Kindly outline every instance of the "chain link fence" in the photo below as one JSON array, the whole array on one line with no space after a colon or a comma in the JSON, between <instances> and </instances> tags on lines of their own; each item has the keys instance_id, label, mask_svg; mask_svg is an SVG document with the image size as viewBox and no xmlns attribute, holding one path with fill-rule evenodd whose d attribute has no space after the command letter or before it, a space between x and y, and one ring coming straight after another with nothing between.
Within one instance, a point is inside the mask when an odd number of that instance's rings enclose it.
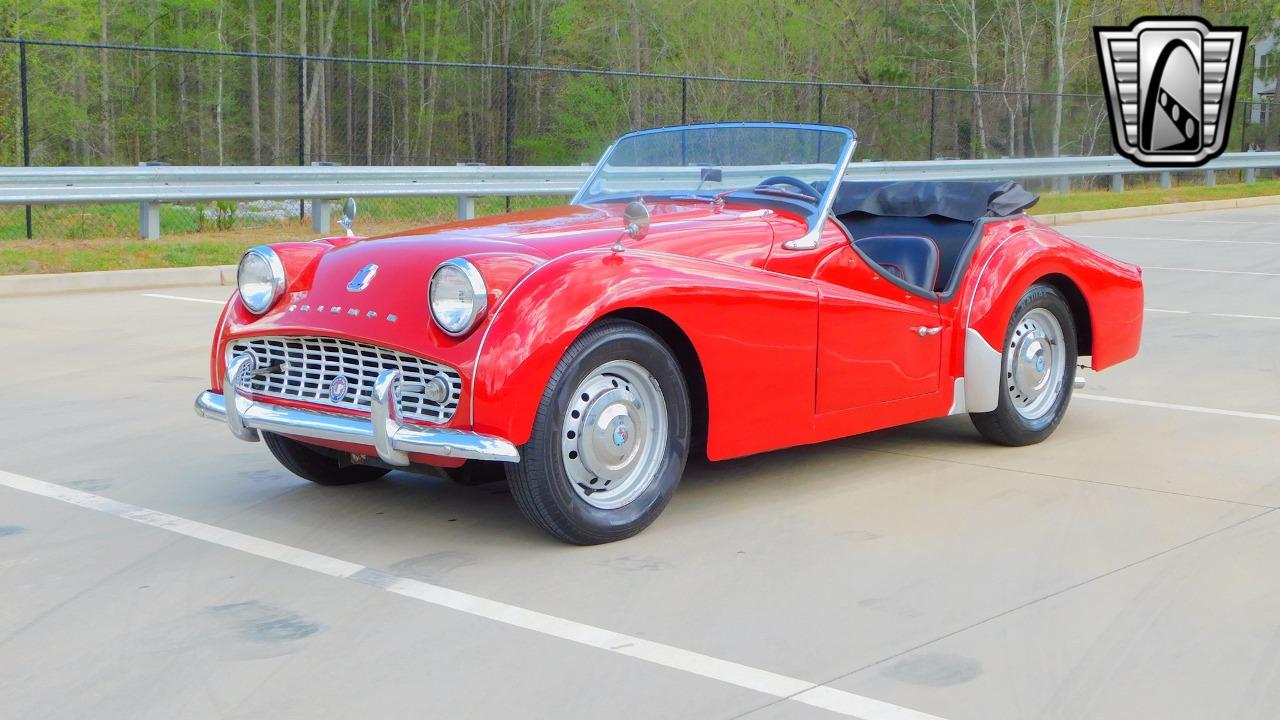
<instances>
[{"instance_id":1,"label":"chain link fence","mask_svg":"<svg viewBox=\"0 0 1280 720\"><path fill-rule=\"evenodd\" d=\"M758 80L575 69L325 57L0 39L0 92L6 117L0 124L0 163L9 165L86 166L160 162L177 165L289 165L328 162L348 165L573 164L594 162L611 140L627 130L690 122L734 120L821 122L852 127L861 136L857 160L919 160L948 158L1053 156L1058 155L1112 154L1109 124L1102 96L803 81ZM273 202L164 207L162 219L166 234L208 232L238 227L298 226L307 208L296 200ZM37 206L30 209L30 233L41 238L127 237L137 230L137 206ZM361 205L361 223L425 224L454 216L454 205L445 198L374 199ZM1280 148L1280 123L1273 122L1271 107L1237 102L1229 150ZM0 240L29 236L25 209L0 207ZM479 212L494 212L549 204L549 198L512 198L480 203Z\"/></svg>"}]
</instances>

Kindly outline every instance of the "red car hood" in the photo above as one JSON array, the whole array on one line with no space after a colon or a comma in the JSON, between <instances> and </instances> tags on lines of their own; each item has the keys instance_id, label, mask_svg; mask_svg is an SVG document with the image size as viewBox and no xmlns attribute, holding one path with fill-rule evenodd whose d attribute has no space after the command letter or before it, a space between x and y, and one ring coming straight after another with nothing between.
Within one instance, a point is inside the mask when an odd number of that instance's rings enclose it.
<instances>
[{"instance_id":1,"label":"red car hood","mask_svg":"<svg viewBox=\"0 0 1280 720\"><path fill-rule=\"evenodd\" d=\"M222 341L241 336L277 334L319 334L346 337L444 361L466 372L486 322L463 339L448 337L435 326L428 309L429 278L436 267L448 258L465 257L479 269L489 291L488 306L491 314L521 277L549 260L577 250L610 247L623 233L622 202L593 206L559 206L425 228L380 237L350 241L335 238L333 243L287 243L274 246L284 261L289 282L284 297L262 317L251 316L237 301L228 310ZM639 240L622 237L626 249L670 253L764 267L774 238L765 210L729 207L717 212L706 203L650 203L652 221L648 234ZM350 290L347 285L370 264L378 268L363 290Z\"/></svg>"},{"instance_id":2,"label":"red car hood","mask_svg":"<svg viewBox=\"0 0 1280 720\"><path fill-rule=\"evenodd\" d=\"M417 229L371 239L356 245L391 252L405 245L446 249L454 256L505 249L550 258L586 248L610 246L622 233L624 226L622 215L626 204L618 202L587 206L558 206ZM772 236L769 226L762 218L766 211L748 207L728 207L718 210L705 202L649 202L651 225L647 235L639 240L624 238L625 247L701 257L714 256L726 250L722 242L711 243L715 250L709 249L708 243L693 241L691 235L731 235L738 249L767 247Z\"/></svg>"}]
</instances>

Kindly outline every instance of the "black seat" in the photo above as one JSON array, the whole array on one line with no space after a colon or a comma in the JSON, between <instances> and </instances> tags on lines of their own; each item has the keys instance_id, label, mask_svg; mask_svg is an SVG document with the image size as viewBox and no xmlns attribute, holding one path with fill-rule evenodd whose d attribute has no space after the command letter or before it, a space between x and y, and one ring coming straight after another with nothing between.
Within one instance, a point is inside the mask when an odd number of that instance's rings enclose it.
<instances>
[{"instance_id":1,"label":"black seat","mask_svg":"<svg viewBox=\"0 0 1280 720\"><path fill-rule=\"evenodd\" d=\"M940 251L937 244L929 237L915 235L882 235L861 238L855 241L856 248L888 273L926 293L932 292L937 283L940 264Z\"/></svg>"},{"instance_id":2,"label":"black seat","mask_svg":"<svg viewBox=\"0 0 1280 720\"><path fill-rule=\"evenodd\" d=\"M833 212L859 248L863 247L860 240L886 236L916 236L932 240L939 252L939 269L933 285L921 285L924 289L944 294L955 289L964 270L962 262L979 238L983 219L990 217L1011 217L1034 205L1038 197L1011 181L979 181L878 180L874 181L845 181L840 184L833 205ZM926 250L911 250L923 258ZM893 265L893 260L886 256L885 261Z\"/></svg>"}]
</instances>

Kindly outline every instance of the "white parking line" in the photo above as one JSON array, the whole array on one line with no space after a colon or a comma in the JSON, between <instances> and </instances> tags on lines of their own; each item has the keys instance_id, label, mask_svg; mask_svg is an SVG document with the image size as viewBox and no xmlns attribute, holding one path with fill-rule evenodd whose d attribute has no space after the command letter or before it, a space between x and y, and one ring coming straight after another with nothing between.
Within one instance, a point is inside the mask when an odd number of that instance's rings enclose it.
<instances>
[{"instance_id":1,"label":"white parking line","mask_svg":"<svg viewBox=\"0 0 1280 720\"><path fill-rule=\"evenodd\" d=\"M202 303L221 305L225 304L226 300L221 300L180 296L155 293L142 293L144 297Z\"/></svg>"},{"instance_id":2,"label":"white parking line","mask_svg":"<svg viewBox=\"0 0 1280 720\"><path fill-rule=\"evenodd\" d=\"M1280 415L1213 408L1140 400L1136 399L1110 397L1081 393L1073 393L1072 397L1098 401L1139 406L1219 415L1280 422Z\"/></svg>"},{"instance_id":3,"label":"white parking line","mask_svg":"<svg viewBox=\"0 0 1280 720\"><path fill-rule=\"evenodd\" d=\"M496 601L275 542L24 476L0 470L0 486L21 491L107 514L244 553L372 587L438 606L755 691L865 720L943 720L937 716L814 683Z\"/></svg>"},{"instance_id":4,"label":"white parking line","mask_svg":"<svg viewBox=\"0 0 1280 720\"><path fill-rule=\"evenodd\" d=\"M1249 271L1238 271L1211 269L1206 269L1143 265L1143 270L1153 270L1174 271L1225 274L1259 276L1280 277L1280 273L1276 273Z\"/></svg>"},{"instance_id":5,"label":"white parking line","mask_svg":"<svg viewBox=\"0 0 1280 720\"><path fill-rule=\"evenodd\" d=\"M1074 238L1103 239L1116 239L1146 241L1165 241L1191 243L1210 243L1256 245L1280 245L1280 241L1244 240L1212 239L1185 238L1119 235L1104 235L1070 234Z\"/></svg>"},{"instance_id":6,"label":"white parking line","mask_svg":"<svg viewBox=\"0 0 1280 720\"><path fill-rule=\"evenodd\" d=\"M1269 223L1271 221L1239 221L1227 220L1205 219L1164 218L1149 218L1156 222L1200 223L1219 224L1244 224L1248 225Z\"/></svg>"},{"instance_id":7,"label":"white parking line","mask_svg":"<svg viewBox=\"0 0 1280 720\"><path fill-rule=\"evenodd\" d=\"M1275 320L1280 322L1280 316L1266 316L1262 315L1240 314L1218 313L1209 313L1209 315L1218 317L1244 319Z\"/></svg>"},{"instance_id":8,"label":"white parking line","mask_svg":"<svg viewBox=\"0 0 1280 720\"><path fill-rule=\"evenodd\" d=\"M1248 319L1280 321L1280 316L1274 316L1243 314L1205 312L1195 312L1184 310L1163 309L1155 308L1145 308L1146 312L1183 315L1202 315L1212 317L1216 317L1238 319Z\"/></svg>"}]
</instances>

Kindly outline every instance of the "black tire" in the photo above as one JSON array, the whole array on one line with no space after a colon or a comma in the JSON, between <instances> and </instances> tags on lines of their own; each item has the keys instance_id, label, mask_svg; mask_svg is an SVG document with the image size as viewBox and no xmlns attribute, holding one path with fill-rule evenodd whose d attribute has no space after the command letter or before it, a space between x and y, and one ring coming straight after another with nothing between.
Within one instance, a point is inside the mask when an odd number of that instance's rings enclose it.
<instances>
[{"instance_id":1,"label":"black tire","mask_svg":"<svg viewBox=\"0 0 1280 720\"><path fill-rule=\"evenodd\" d=\"M973 424L986 439L997 444L1009 446L1023 446L1041 442L1052 434L1064 416L1071 399L1078 357L1076 330L1073 317L1066 300L1057 289L1049 285L1037 284L1028 289L1013 310L1007 329L1002 350L1002 380L997 408L992 412L970 414ZM1026 315L1036 308L1042 308L1052 314L1061 327L1065 366L1062 376L1057 380L1062 386L1053 404L1039 417L1029 419L1015 409L1012 392L1008 390L1009 366L1009 354L1015 343L1015 334Z\"/></svg>"},{"instance_id":2,"label":"black tire","mask_svg":"<svg viewBox=\"0 0 1280 720\"><path fill-rule=\"evenodd\" d=\"M386 468L342 462L341 453L330 453L277 434L262 432L262 439L275 458L289 471L302 478L321 485L334 486L353 484L377 480L391 471Z\"/></svg>"},{"instance_id":3,"label":"black tire","mask_svg":"<svg viewBox=\"0 0 1280 720\"><path fill-rule=\"evenodd\" d=\"M458 485L467 486L478 486L506 480L505 463L471 460L456 468L443 468L443 474Z\"/></svg>"},{"instance_id":4,"label":"black tire","mask_svg":"<svg viewBox=\"0 0 1280 720\"><path fill-rule=\"evenodd\" d=\"M630 537L650 525L665 508L681 479L689 450L691 418L688 390L677 359L664 342L643 326L626 320L606 320L589 327L569 348L553 372L538 409L530 439L521 449L521 462L506 467L511 491L522 513L532 523L565 542L582 545L606 543ZM660 389L666 410L667 426L665 451L656 457L656 470L636 498L619 507L604 510L585 501L574 488L562 454L562 435L571 397L589 374L606 363L621 360L633 362L645 370Z\"/></svg>"}]
</instances>

